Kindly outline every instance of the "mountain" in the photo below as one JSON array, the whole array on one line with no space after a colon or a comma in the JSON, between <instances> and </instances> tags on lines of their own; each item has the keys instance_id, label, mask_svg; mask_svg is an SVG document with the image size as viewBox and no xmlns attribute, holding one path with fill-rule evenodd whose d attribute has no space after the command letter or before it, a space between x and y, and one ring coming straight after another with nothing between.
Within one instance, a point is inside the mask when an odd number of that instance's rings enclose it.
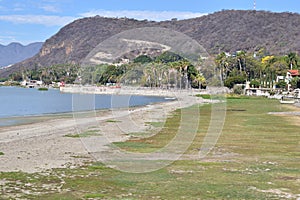
<instances>
[{"instance_id":1,"label":"mountain","mask_svg":"<svg viewBox=\"0 0 300 200\"><path fill-rule=\"evenodd\" d=\"M29 68L38 67L45 67L56 64L70 63L77 64L88 55L89 52L101 42L110 37L125 30L142 27L162 27L167 28L184 33L197 41L211 54L215 54L221 51L234 52L240 50L253 51L266 47L266 51L272 54L286 54L291 51L300 53L300 15L295 13L275 13L264 11L247 11L225 10L197 18L182 20L174 20L158 22L144 20L140 21L134 19L122 18L106 18L98 16L80 19L73 22L64 27L56 34L46 41L38 54L33 57L4 70L0 70L0 76L5 76L23 67Z\"/></svg>"},{"instance_id":2,"label":"mountain","mask_svg":"<svg viewBox=\"0 0 300 200\"><path fill-rule=\"evenodd\" d=\"M24 60L29 58L35 55L39 52L41 48L43 43L41 42L35 42L37 43L32 43L25 46L19 43L10 43L8 46L0 45L0 67L2 67L17 63Z\"/></svg>"}]
</instances>

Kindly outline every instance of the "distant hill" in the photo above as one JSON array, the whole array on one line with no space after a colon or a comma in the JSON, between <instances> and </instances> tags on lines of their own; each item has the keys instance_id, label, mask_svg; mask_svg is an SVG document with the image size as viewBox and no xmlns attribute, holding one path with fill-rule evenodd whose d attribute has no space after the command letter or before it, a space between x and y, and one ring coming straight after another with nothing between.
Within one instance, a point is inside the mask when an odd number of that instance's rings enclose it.
<instances>
[{"instance_id":1,"label":"distant hill","mask_svg":"<svg viewBox=\"0 0 300 200\"><path fill-rule=\"evenodd\" d=\"M5 70L0 70L0 76L6 76L21 67L33 68L34 66L45 67L55 64L72 63L76 64L86 57L89 52L101 42L115 34L134 28L155 26L169 28L186 34L197 41L211 54L215 54L221 51L234 52L238 50L254 51L263 47L272 54L286 54L291 51L300 53L300 15L293 13L275 13L263 11L245 11L225 10L197 18L182 20L174 20L158 22L144 20L140 21L134 19L120 18L106 18L97 16L93 17L80 19L73 22L64 27L56 34L47 40L37 55L13 66Z\"/></svg>"},{"instance_id":2,"label":"distant hill","mask_svg":"<svg viewBox=\"0 0 300 200\"><path fill-rule=\"evenodd\" d=\"M30 44L25 46L19 43L10 43L8 46L0 45L0 67L2 67L17 63L24 60L29 58L35 55L39 52L41 48L43 43L41 42L35 42L37 43L32 43Z\"/></svg>"}]
</instances>

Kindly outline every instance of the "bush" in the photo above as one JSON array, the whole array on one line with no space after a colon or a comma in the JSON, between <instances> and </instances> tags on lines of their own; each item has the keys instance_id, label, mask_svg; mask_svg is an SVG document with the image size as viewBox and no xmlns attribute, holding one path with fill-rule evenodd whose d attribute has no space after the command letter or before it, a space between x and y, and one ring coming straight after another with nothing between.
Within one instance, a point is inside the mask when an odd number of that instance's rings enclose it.
<instances>
[{"instance_id":1,"label":"bush","mask_svg":"<svg viewBox=\"0 0 300 200\"><path fill-rule=\"evenodd\" d=\"M260 82L256 80L253 80L250 82L250 86L256 88L258 88L260 86Z\"/></svg>"},{"instance_id":2,"label":"bush","mask_svg":"<svg viewBox=\"0 0 300 200\"><path fill-rule=\"evenodd\" d=\"M281 88L282 89L286 88L287 84L285 81L278 81L280 82L276 83L276 88Z\"/></svg>"},{"instance_id":3,"label":"bush","mask_svg":"<svg viewBox=\"0 0 300 200\"><path fill-rule=\"evenodd\" d=\"M233 88L235 84L244 84L246 81L244 77L242 76L232 76L234 77L229 77L229 78L225 80L224 85L229 88Z\"/></svg>"},{"instance_id":4,"label":"bush","mask_svg":"<svg viewBox=\"0 0 300 200\"><path fill-rule=\"evenodd\" d=\"M174 62L182 60L184 60L184 58L179 55L172 52L167 51L163 53L157 57L156 57L155 61L157 62L164 63Z\"/></svg>"},{"instance_id":5,"label":"bush","mask_svg":"<svg viewBox=\"0 0 300 200\"><path fill-rule=\"evenodd\" d=\"M291 84L292 88L297 89L295 88L300 88L300 78L298 77L296 77L292 79Z\"/></svg>"},{"instance_id":6,"label":"bush","mask_svg":"<svg viewBox=\"0 0 300 200\"><path fill-rule=\"evenodd\" d=\"M42 88L38 88L39 91L48 91L48 88L40 87Z\"/></svg>"},{"instance_id":7,"label":"bush","mask_svg":"<svg viewBox=\"0 0 300 200\"><path fill-rule=\"evenodd\" d=\"M0 78L0 82L3 82L8 81L8 78Z\"/></svg>"},{"instance_id":8,"label":"bush","mask_svg":"<svg viewBox=\"0 0 300 200\"><path fill-rule=\"evenodd\" d=\"M152 61L151 57L150 57L146 55L141 55L137 57L132 61L135 63L143 63L141 64L152 62Z\"/></svg>"}]
</instances>

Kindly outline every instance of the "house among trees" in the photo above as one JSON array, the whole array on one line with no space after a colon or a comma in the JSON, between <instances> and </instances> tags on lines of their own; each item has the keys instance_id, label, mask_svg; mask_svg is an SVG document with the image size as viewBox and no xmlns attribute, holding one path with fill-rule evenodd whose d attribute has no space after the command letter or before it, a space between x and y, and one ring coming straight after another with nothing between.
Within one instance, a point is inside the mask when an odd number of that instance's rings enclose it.
<instances>
[{"instance_id":1,"label":"house among trees","mask_svg":"<svg viewBox=\"0 0 300 200\"><path fill-rule=\"evenodd\" d=\"M297 82L295 86L297 87L295 88L299 88L300 86L299 81L298 81L300 77L299 70L288 70L286 75L285 82L286 82L288 87L288 91L290 90L291 82L292 84L293 80L297 80L295 81Z\"/></svg>"},{"instance_id":2,"label":"house among trees","mask_svg":"<svg viewBox=\"0 0 300 200\"><path fill-rule=\"evenodd\" d=\"M286 78L289 79L291 79L295 77L300 77L299 70L288 70Z\"/></svg>"}]
</instances>

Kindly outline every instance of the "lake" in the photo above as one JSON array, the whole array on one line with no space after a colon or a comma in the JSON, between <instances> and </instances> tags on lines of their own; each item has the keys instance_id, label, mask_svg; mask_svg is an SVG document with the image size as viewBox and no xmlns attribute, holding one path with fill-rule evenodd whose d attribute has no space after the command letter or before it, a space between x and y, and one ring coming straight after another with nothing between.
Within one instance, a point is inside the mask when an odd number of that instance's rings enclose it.
<instances>
[{"instance_id":1,"label":"lake","mask_svg":"<svg viewBox=\"0 0 300 200\"><path fill-rule=\"evenodd\" d=\"M15 87L0 87L0 119L13 117L34 116L38 116L48 114L66 113L76 111L108 109L113 108L122 108L145 105L154 103L168 101L163 97L137 96L128 96L106 95L97 95L61 93L58 89L50 89L47 91L41 91L34 89ZM2 119L2 125L0 122L0 126L4 126Z\"/></svg>"}]
</instances>

